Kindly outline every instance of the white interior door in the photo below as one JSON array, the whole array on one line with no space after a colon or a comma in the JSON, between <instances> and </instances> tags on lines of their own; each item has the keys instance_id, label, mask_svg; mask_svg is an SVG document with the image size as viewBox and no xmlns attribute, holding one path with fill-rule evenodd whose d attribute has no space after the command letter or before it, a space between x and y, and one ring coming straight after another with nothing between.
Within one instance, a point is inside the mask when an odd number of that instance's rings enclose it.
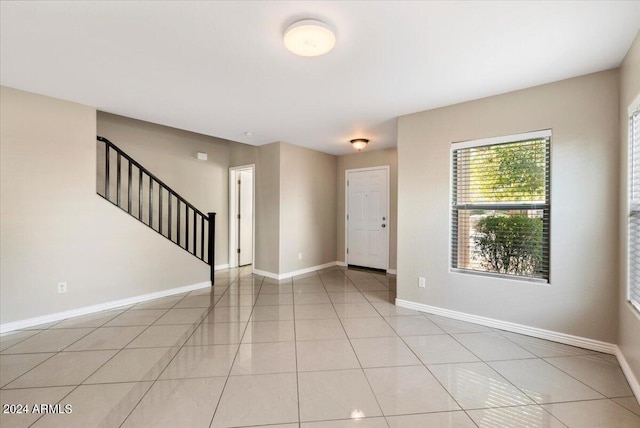
<instances>
[{"instance_id":1,"label":"white interior door","mask_svg":"<svg viewBox=\"0 0 640 428\"><path fill-rule=\"evenodd\" d=\"M238 226L238 239L240 252L239 255L239 265L242 266L252 264L253 247L253 171L249 169L239 171L238 178L239 182L238 191L239 193L238 198L239 204L238 211L240 215Z\"/></svg>"},{"instance_id":2,"label":"white interior door","mask_svg":"<svg viewBox=\"0 0 640 428\"><path fill-rule=\"evenodd\" d=\"M254 237L255 231L254 220L254 207L255 203L254 196L254 183L255 165L244 165L246 166L233 167L229 169L229 257L229 267L235 267L253 264L254 252Z\"/></svg>"},{"instance_id":3,"label":"white interior door","mask_svg":"<svg viewBox=\"0 0 640 428\"><path fill-rule=\"evenodd\" d=\"M371 169L347 171L347 264L386 270L388 265L388 167L378 169Z\"/></svg>"}]
</instances>

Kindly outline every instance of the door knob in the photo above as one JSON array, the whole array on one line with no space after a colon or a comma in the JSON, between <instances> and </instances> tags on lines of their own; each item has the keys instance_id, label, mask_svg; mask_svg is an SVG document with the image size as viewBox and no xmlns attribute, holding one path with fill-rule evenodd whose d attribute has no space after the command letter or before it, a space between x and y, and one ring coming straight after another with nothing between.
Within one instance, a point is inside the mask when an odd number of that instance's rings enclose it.
<instances>
[{"instance_id":1,"label":"door knob","mask_svg":"<svg viewBox=\"0 0 640 428\"><path fill-rule=\"evenodd\" d=\"M384 228L387 226L384 224L383 224L380 226Z\"/></svg>"}]
</instances>

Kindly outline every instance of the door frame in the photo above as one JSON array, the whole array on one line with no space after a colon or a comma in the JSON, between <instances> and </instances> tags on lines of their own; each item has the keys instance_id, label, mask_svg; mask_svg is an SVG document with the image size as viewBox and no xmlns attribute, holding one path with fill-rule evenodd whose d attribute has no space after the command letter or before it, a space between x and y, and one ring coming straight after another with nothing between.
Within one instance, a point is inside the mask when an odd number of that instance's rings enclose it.
<instances>
[{"instance_id":1,"label":"door frame","mask_svg":"<svg viewBox=\"0 0 640 428\"><path fill-rule=\"evenodd\" d=\"M347 218L349 211L349 202L348 204L349 196L348 181L350 172L361 172L373 170L386 170L387 174L386 175L387 211L387 244L386 242L387 250L387 255L385 271L389 272L390 258L390 210L390 165L381 165L381 166L347 169L345 171L345 179L344 183L345 195L345 205L344 222L345 226L344 241L344 259L347 266L349 265L347 250L349 242L349 235L348 230L349 226Z\"/></svg>"},{"instance_id":2,"label":"door frame","mask_svg":"<svg viewBox=\"0 0 640 428\"><path fill-rule=\"evenodd\" d=\"M252 266L255 262L255 198L255 164L248 164L229 168L229 174L228 211L229 215L228 242L228 252L229 268L238 267L237 244L237 235L235 232L238 226L236 193L237 185L237 172L244 170L252 170L252 181L251 186L253 191L252 194Z\"/></svg>"}]
</instances>

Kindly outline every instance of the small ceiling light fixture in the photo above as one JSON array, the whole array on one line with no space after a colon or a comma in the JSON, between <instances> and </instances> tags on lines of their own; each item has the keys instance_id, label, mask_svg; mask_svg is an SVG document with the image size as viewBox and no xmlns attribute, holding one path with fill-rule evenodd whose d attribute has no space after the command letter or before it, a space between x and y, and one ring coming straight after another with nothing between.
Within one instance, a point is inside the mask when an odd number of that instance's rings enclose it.
<instances>
[{"instance_id":1,"label":"small ceiling light fixture","mask_svg":"<svg viewBox=\"0 0 640 428\"><path fill-rule=\"evenodd\" d=\"M288 50L300 56L317 56L322 55L332 50L335 45L336 41L335 35L331 27L322 21L311 19L305 19L294 23L287 28L284 35L284 43Z\"/></svg>"},{"instance_id":2,"label":"small ceiling light fixture","mask_svg":"<svg viewBox=\"0 0 640 428\"><path fill-rule=\"evenodd\" d=\"M360 138L356 139L354 139L350 140L351 143L354 149L360 151L366 147L369 141L368 139Z\"/></svg>"}]
</instances>

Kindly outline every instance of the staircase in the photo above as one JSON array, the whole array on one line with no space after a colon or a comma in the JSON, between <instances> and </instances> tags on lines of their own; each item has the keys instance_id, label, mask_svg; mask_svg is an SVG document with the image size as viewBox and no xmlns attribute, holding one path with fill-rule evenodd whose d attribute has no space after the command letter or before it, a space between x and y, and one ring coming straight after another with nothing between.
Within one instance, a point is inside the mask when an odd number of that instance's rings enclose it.
<instances>
[{"instance_id":1,"label":"staircase","mask_svg":"<svg viewBox=\"0 0 640 428\"><path fill-rule=\"evenodd\" d=\"M98 146L97 179L97 193L102 197L205 263L210 264L210 277L212 286L214 285L215 233L215 213L204 214L153 174L106 138L97 135Z\"/></svg>"}]
</instances>

